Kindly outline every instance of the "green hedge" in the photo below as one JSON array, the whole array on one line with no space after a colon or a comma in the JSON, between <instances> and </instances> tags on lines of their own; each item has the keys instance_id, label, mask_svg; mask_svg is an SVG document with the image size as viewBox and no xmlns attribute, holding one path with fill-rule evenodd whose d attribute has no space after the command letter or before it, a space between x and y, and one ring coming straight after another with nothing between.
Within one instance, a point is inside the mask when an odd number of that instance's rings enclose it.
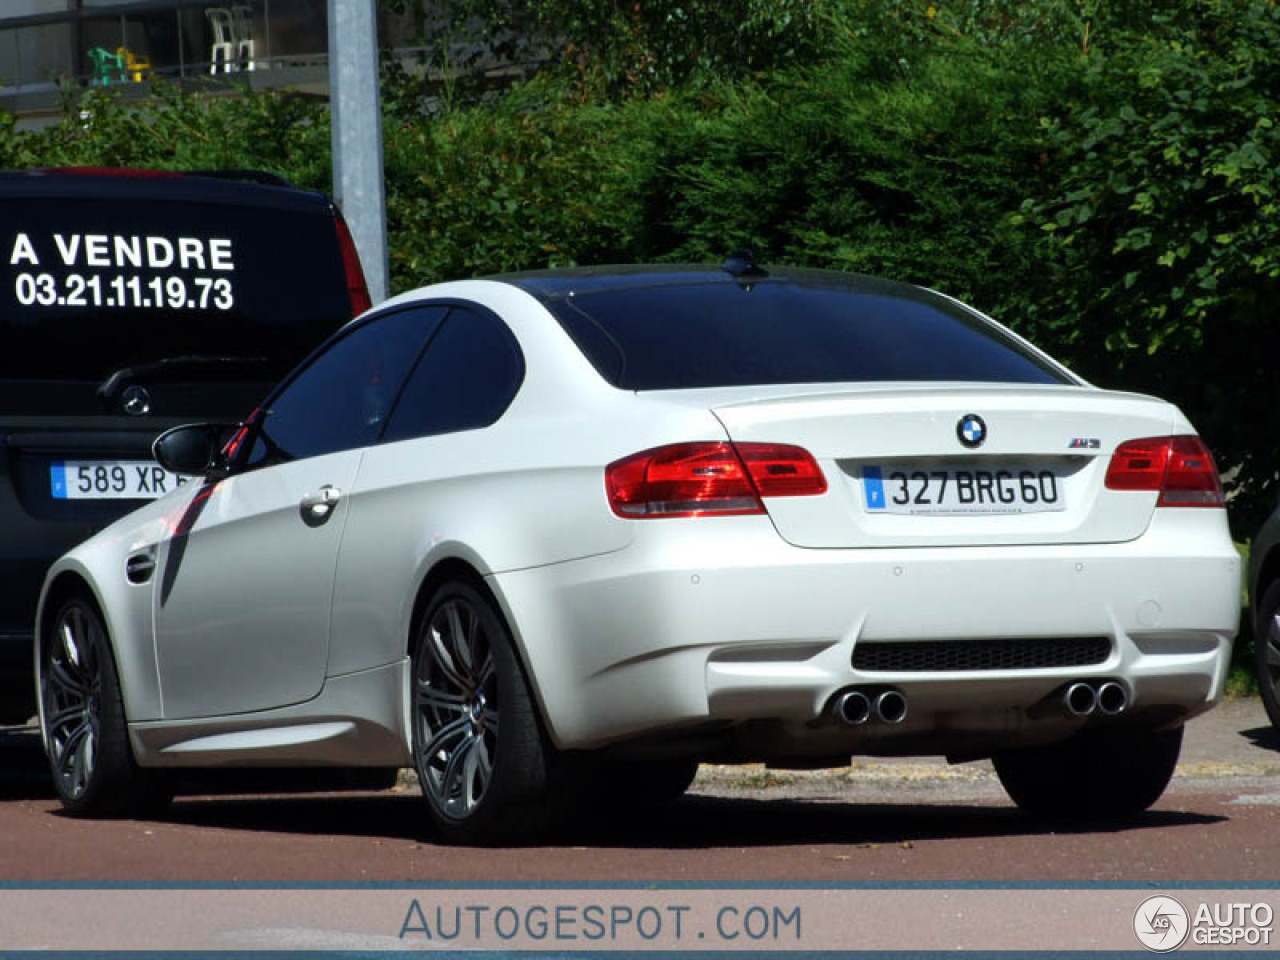
<instances>
[{"instance_id":1,"label":"green hedge","mask_svg":"<svg viewBox=\"0 0 1280 960\"><path fill-rule=\"evenodd\" d=\"M1274 359L1280 352L1280 114L1280 11L1274 2L1203 2L1189 5L1195 18L1155 20L1151 30L1122 33L1106 53L1085 64L1085 99L1073 109L1055 111L1044 120L1052 158L1046 188L1025 200L1016 223L1042 232L1035 259L1047 279L1017 312L1041 338L1057 341L1081 371L1103 384L1152 391L1179 402L1210 442L1222 467L1235 469L1233 513L1241 540L1248 537L1274 503L1280 455L1275 439L1280 435L1280 379Z\"/></svg>"}]
</instances>

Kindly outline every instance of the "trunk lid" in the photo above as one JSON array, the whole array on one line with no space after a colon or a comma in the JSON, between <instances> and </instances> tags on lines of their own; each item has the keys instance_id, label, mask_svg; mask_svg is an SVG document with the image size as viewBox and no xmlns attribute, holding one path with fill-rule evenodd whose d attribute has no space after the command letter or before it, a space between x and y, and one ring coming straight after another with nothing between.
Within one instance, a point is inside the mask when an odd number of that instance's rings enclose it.
<instances>
[{"instance_id":1,"label":"trunk lid","mask_svg":"<svg viewBox=\"0 0 1280 960\"><path fill-rule=\"evenodd\" d=\"M801 446L817 457L830 486L825 496L766 498L765 505L780 535L795 546L815 548L949 546L1058 543L1065 544L1120 542L1135 539L1146 530L1156 505L1157 492L1108 490L1104 483L1111 454L1124 440L1194 432L1175 407L1153 398L1086 387L880 384L823 393L803 391L719 403L712 408L733 441L786 443Z\"/></svg>"}]
</instances>

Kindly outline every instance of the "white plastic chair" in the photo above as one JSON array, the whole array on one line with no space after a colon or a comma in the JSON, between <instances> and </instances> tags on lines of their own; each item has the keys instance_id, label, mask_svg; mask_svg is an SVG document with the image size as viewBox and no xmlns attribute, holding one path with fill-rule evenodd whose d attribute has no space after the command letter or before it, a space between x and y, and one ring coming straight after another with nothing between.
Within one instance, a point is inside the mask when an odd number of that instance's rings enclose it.
<instances>
[{"instance_id":1,"label":"white plastic chair","mask_svg":"<svg viewBox=\"0 0 1280 960\"><path fill-rule=\"evenodd\" d=\"M225 8L213 7L205 10L213 36L210 55L210 74L219 73L219 63L223 72L231 72L234 68L233 64L235 53L233 38L233 23L230 11Z\"/></svg>"},{"instance_id":2,"label":"white plastic chair","mask_svg":"<svg viewBox=\"0 0 1280 960\"><path fill-rule=\"evenodd\" d=\"M252 7L247 5L235 5L230 8L233 25L233 37L236 49L236 62L241 65L241 69L252 71L256 69L255 54L255 44Z\"/></svg>"}]
</instances>

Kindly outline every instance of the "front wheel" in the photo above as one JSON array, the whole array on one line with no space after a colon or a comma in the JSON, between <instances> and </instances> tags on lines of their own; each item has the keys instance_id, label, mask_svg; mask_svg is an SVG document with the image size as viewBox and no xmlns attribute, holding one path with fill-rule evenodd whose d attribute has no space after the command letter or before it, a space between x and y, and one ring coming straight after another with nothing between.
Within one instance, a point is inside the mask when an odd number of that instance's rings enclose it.
<instances>
[{"instance_id":1,"label":"front wheel","mask_svg":"<svg viewBox=\"0 0 1280 960\"><path fill-rule=\"evenodd\" d=\"M94 605L77 596L62 602L52 621L52 628L43 639L41 654L40 713L42 735L59 801L68 812L81 816L104 816L149 812L167 803L173 796L160 772L144 770L136 766L128 740L126 717L114 660L103 619Z\"/></svg>"},{"instance_id":2,"label":"front wheel","mask_svg":"<svg viewBox=\"0 0 1280 960\"><path fill-rule=\"evenodd\" d=\"M416 630L413 651L413 745L416 770L434 822L446 839L463 843L488 844L522 839L548 827L552 812L557 753L542 732L534 702L508 628L490 596L469 582L455 581L441 586L432 596Z\"/></svg>"},{"instance_id":3,"label":"front wheel","mask_svg":"<svg viewBox=\"0 0 1280 960\"><path fill-rule=\"evenodd\" d=\"M1263 592L1261 603L1256 606L1257 614L1254 629L1255 674L1259 684L1262 701L1272 724L1280 727L1280 581L1271 583Z\"/></svg>"},{"instance_id":4,"label":"front wheel","mask_svg":"<svg viewBox=\"0 0 1280 960\"><path fill-rule=\"evenodd\" d=\"M1060 743L1009 751L997 755L992 759L1000 780L1010 797L1025 812L1051 820L1068 821L1124 820L1137 816L1151 806L1164 792L1176 767L1183 735L1182 727L1166 730L1115 729L1084 732Z\"/></svg>"}]
</instances>

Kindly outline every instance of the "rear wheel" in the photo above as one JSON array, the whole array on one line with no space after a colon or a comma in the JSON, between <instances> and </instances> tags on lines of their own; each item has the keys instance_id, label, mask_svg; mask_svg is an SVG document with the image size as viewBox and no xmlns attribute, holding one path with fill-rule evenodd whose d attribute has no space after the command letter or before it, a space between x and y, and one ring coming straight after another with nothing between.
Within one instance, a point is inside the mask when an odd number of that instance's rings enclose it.
<instances>
[{"instance_id":1,"label":"rear wheel","mask_svg":"<svg viewBox=\"0 0 1280 960\"><path fill-rule=\"evenodd\" d=\"M102 618L96 608L86 599L74 597L62 602L42 643L40 698L42 734L58 798L68 812L83 816L103 816L148 812L164 806L173 796L162 773L140 769L135 762L128 740L126 717L113 655Z\"/></svg>"},{"instance_id":2,"label":"rear wheel","mask_svg":"<svg viewBox=\"0 0 1280 960\"><path fill-rule=\"evenodd\" d=\"M1004 752L993 757L996 772L1010 797L1021 809L1036 816L1063 821L1088 821L1126 819L1140 815L1162 795L1176 767L1182 739L1182 727L1162 731L1115 729L1079 734L1062 743Z\"/></svg>"},{"instance_id":3,"label":"rear wheel","mask_svg":"<svg viewBox=\"0 0 1280 960\"><path fill-rule=\"evenodd\" d=\"M470 583L455 580L440 587L431 598L418 627L413 650L413 748L418 777L436 826L446 838L455 842L485 844L522 839L547 827L552 815L556 752L542 733L534 703L507 626L489 595Z\"/></svg>"},{"instance_id":4,"label":"rear wheel","mask_svg":"<svg viewBox=\"0 0 1280 960\"><path fill-rule=\"evenodd\" d=\"M1262 601L1257 607L1257 617L1254 627L1255 672L1264 706L1273 725L1280 726L1280 580L1269 585L1262 594Z\"/></svg>"}]
</instances>

